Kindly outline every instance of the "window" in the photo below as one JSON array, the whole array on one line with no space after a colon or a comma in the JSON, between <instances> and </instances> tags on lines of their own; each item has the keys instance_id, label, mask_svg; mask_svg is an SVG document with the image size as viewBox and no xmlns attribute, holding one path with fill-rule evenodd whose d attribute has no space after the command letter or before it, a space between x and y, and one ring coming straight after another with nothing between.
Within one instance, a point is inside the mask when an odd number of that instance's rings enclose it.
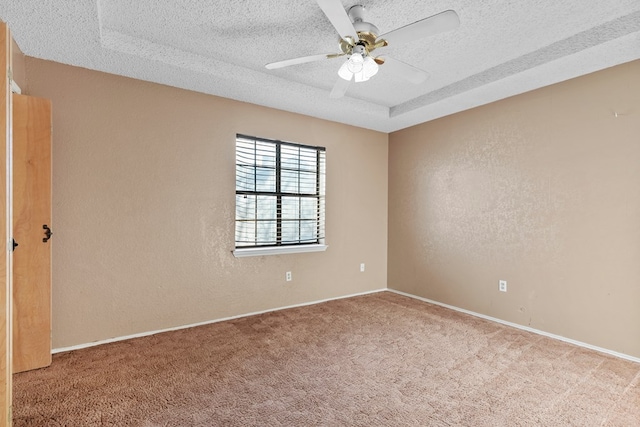
<instances>
[{"instance_id":1,"label":"window","mask_svg":"<svg viewBox=\"0 0 640 427\"><path fill-rule=\"evenodd\" d=\"M325 148L306 146L288 142L276 141L241 135L236 136L236 187L235 256L259 254L324 250L325 174Z\"/></svg>"}]
</instances>

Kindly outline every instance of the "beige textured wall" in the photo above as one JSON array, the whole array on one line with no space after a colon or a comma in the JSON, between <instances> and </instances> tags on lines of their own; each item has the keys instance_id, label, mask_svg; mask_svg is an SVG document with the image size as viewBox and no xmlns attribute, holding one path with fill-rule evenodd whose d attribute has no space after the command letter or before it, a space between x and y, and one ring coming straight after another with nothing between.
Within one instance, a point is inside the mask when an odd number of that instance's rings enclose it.
<instances>
[{"instance_id":1,"label":"beige textured wall","mask_svg":"<svg viewBox=\"0 0 640 427\"><path fill-rule=\"evenodd\" d=\"M53 100L53 251L53 348L57 348L350 294L386 288L386 256L388 135L248 104L40 60L27 58L28 93ZM235 259L230 252L234 246L235 173L235 133L327 146L327 252ZM285 271L293 272L293 282L285 282ZM366 273L359 273L359 263L366 263Z\"/></svg>"},{"instance_id":2,"label":"beige textured wall","mask_svg":"<svg viewBox=\"0 0 640 427\"><path fill-rule=\"evenodd\" d=\"M388 287L623 353L640 358L640 61L636 61L603 71L393 133L389 141L389 240ZM508 280L508 293L498 292L498 280Z\"/></svg>"}]
</instances>

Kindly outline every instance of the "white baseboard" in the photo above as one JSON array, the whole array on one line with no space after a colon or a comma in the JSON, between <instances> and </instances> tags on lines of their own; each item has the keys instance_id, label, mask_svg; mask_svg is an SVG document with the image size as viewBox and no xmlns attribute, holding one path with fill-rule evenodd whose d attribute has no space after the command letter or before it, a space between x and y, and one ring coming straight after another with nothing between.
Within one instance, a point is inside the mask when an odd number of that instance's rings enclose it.
<instances>
[{"instance_id":1,"label":"white baseboard","mask_svg":"<svg viewBox=\"0 0 640 427\"><path fill-rule=\"evenodd\" d=\"M330 301L343 299L386 291L391 292L432 304L436 305L515 328L562 341L627 360L638 363L640 363L640 358L575 340L529 327L489 316L461 308L389 288L384 288L375 290L341 296L292 305L286 306L217 319L175 327L118 337L77 345L52 349L52 354L82 349L109 343L153 335L160 333L184 329L216 323L266 313L292 308L308 306Z\"/></svg>"},{"instance_id":2,"label":"white baseboard","mask_svg":"<svg viewBox=\"0 0 640 427\"><path fill-rule=\"evenodd\" d=\"M66 347L52 349L52 354L82 349L109 343L153 335L160 333L179 330L221 322L261 314L287 309L312 305L330 301L343 299L370 294L386 291L386 288L380 289L353 294L313 301L309 302L286 306L238 315L175 327L123 336Z\"/></svg>"},{"instance_id":3,"label":"white baseboard","mask_svg":"<svg viewBox=\"0 0 640 427\"><path fill-rule=\"evenodd\" d=\"M498 323L544 336L562 341L610 355L620 358L628 360L633 362L640 363L640 358L621 353L593 345L568 338L543 331L514 323L485 315L461 308L453 306L436 301L388 288L388 291L408 297L443 307Z\"/></svg>"}]
</instances>

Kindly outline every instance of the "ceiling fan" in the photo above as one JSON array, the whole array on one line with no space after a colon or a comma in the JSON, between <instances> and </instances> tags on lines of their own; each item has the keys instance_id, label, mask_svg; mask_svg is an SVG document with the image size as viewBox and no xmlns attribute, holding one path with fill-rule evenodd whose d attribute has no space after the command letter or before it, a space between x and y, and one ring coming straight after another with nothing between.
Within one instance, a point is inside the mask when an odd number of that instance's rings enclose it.
<instances>
[{"instance_id":1,"label":"ceiling fan","mask_svg":"<svg viewBox=\"0 0 640 427\"><path fill-rule=\"evenodd\" d=\"M377 26L365 21L365 10L363 5L354 5L346 12L340 0L316 0L319 6L337 31L340 36L339 43L340 53L322 54L302 57L266 64L266 69L275 69L327 59L347 56L348 58L338 70L339 77L331 93L331 98L340 98L346 93L351 81L360 82L367 81L377 73L380 65L385 64L385 69L413 83L418 84L424 82L428 76L426 72L410 65L387 56L384 58L371 56L374 50L390 45L404 43L451 30L457 28L459 24L459 18L455 11L448 10L380 35Z\"/></svg>"}]
</instances>

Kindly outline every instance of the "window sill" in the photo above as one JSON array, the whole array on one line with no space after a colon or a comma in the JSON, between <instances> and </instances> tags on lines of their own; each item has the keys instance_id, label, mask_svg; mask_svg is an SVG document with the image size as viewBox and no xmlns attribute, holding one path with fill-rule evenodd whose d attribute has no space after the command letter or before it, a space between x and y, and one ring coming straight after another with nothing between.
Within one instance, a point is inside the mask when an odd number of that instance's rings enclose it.
<instances>
[{"instance_id":1,"label":"window sill","mask_svg":"<svg viewBox=\"0 0 640 427\"><path fill-rule=\"evenodd\" d=\"M288 246L278 247L255 248L235 249L232 253L236 258L243 257L257 256L274 255L298 253L319 252L325 251L328 246L321 244L313 244L311 245Z\"/></svg>"}]
</instances>

